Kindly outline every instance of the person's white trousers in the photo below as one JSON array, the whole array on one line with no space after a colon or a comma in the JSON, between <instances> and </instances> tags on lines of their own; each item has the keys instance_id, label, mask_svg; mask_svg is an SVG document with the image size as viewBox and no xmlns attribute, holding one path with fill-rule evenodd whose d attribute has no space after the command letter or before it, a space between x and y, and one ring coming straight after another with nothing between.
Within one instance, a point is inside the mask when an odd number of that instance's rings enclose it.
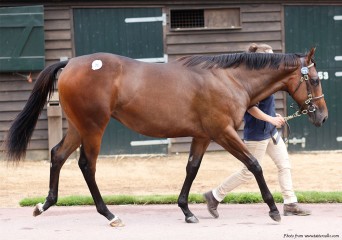
<instances>
[{"instance_id":1,"label":"person's white trousers","mask_svg":"<svg viewBox=\"0 0 342 240\"><path fill-rule=\"evenodd\" d=\"M269 155L276 165L278 170L278 178L280 186L284 201L284 204L287 204L297 202L297 198L293 190L292 180L291 173L291 167L287 150L286 146L283 140L280 137L278 144L274 144L271 138L265 140L259 141L245 141L246 146L254 157L259 160L260 165L266 153ZM219 201L223 200L227 193L231 191L240 185L254 178L253 174L244 166L241 170L235 173L230 176L216 188L212 191L215 198Z\"/></svg>"}]
</instances>

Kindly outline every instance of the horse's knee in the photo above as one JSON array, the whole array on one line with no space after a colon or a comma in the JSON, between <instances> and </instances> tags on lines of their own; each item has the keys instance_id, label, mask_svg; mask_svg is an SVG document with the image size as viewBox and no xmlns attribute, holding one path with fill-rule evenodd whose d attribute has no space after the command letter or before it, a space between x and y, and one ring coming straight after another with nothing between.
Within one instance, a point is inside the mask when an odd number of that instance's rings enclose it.
<instances>
[{"instance_id":1,"label":"horse's knee","mask_svg":"<svg viewBox=\"0 0 342 240\"><path fill-rule=\"evenodd\" d=\"M260 165L257 161L255 161L248 166L247 167L250 172L254 174L252 175L262 175L263 171L261 166Z\"/></svg>"}]
</instances>

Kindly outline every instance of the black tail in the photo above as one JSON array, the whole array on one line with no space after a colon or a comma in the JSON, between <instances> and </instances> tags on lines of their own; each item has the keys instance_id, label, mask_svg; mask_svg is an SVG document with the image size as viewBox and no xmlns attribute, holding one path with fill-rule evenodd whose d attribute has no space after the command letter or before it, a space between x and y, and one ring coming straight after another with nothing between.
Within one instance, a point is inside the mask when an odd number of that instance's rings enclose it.
<instances>
[{"instance_id":1,"label":"black tail","mask_svg":"<svg viewBox=\"0 0 342 240\"><path fill-rule=\"evenodd\" d=\"M34 87L26 104L23 110L19 114L14 121L8 132L7 137L5 141L5 150L7 155L7 159L11 161L20 161L20 159L25 157L28 143L30 140L35 127L39 116L43 109L48 97L50 98L55 88L56 76L59 69L65 67L69 61L65 61L56 63L44 69L39 75L35 83Z\"/></svg>"}]
</instances>

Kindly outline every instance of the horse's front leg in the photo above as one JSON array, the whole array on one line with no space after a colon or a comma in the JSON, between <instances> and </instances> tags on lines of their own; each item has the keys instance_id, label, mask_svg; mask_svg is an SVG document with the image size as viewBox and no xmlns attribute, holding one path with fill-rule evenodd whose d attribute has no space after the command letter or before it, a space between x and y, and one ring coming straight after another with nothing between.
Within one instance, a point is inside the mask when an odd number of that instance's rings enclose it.
<instances>
[{"instance_id":1,"label":"horse's front leg","mask_svg":"<svg viewBox=\"0 0 342 240\"><path fill-rule=\"evenodd\" d=\"M262 169L256 158L251 155L245 145L240 138L237 133L233 128L228 127L215 141L228 151L243 163L244 163L248 170L254 175L259 187L263 199L268 206L270 210L269 215L272 219L279 222L281 219L279 212L275 204L274 199L268 187L264 178Z\"/></svg>"},{"instance_id":2,"label":"horse's front leg","mask_svg":"<svg viewBox=\"0 0 342 240\"><path fill-rule=\"evenodd\" d=\"M181 191L178 200L178 205L182 210L185 216L185 221L188 223L196 223L199 221L194 214L189 210L188 205L188 198L190 189L199 169L203 156L210 142L210 139L196 139L194 138L192 142L188 161L186 169L186 177Z\"/></svg>"}]
</instances>

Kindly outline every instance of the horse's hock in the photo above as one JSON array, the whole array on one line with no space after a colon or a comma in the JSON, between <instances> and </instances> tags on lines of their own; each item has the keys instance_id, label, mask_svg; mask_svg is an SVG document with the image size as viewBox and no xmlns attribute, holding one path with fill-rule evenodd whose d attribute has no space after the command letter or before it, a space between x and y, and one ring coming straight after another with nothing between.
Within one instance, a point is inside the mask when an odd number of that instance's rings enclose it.
<instances>
[{"instance_id":1,"label":"horse's hock","mask_svg":"<svg viewBox=\"0 0 342 240\"><path fill-rule=\"evenodd\" d=\"M48 128L48 141L49 149L51 149L60 142L63 136L62 125L62 112L61 107L59 101L59 95L57 91L55 91L52 95L47 105ZM51 160L51 152L49 152L49 160Z\"/></svg>"}]
</instances>

